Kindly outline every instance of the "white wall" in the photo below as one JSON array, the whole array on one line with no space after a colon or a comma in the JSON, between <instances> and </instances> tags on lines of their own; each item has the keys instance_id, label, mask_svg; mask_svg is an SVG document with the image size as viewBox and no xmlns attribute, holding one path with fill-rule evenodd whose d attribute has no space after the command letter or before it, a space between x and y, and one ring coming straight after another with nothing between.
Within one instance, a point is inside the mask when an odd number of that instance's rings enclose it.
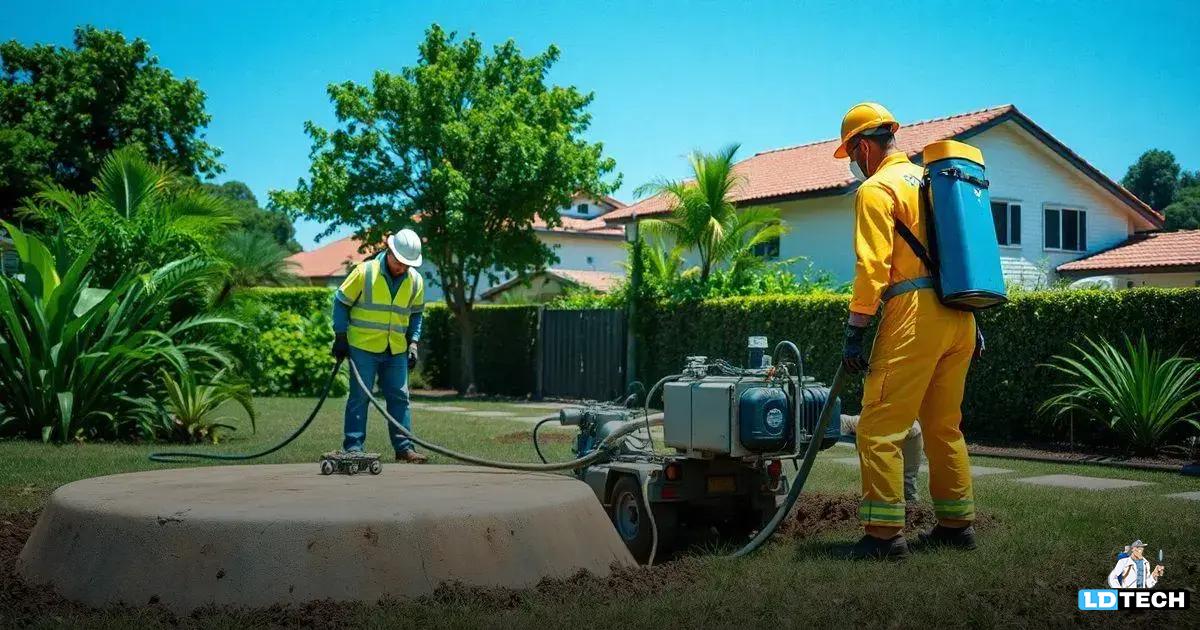
<instances>
[{"instance_id":1,"label":"white wall","mask_svg":"<svg viewBox=\"0 0 1200 630\"><path fill-rule=\"evenodd\" d=\"M971 138L968 142L981 149L985 157L992 199L1021 203L1021 246L1001 248L1002 264L1007 280L1032 286L1054 280L1053 269L1061 264L1110 247L1124 240L1136 229L1149 229L1151 225L1142 218L1134 218L1126 205L1012 122L1006 122ZM829 271L841 282L852 281L855 261L853 249L853 193L776 204L792 231L781 238L780 255L784 258L806 256L818 268ZM1060 205L1087 211L1087 253L1048 251L1043 248L1043 208L1047 205Z\"/></svg>"},{"instance_id":2,"label":"white wall","mask_svg":"<svg viewBox=\"0 0 1200 630\"><path fill-rule=\"evenodd\" d=\"M623 238L601 238L550 232L544 232L540 234L542 242L551 247L560 260L557 264L551 265L555 268L574 270L588 270L623 273L622 263L626 262L627 256Z\"/></svg>"},{"instance_id":3,"label":"white wall","mask_svg":"<svg viewBox=\"0 0 1200 630\"><path fill-rule=\"evenodd\" d=\"M1134 287L1148 286L1182 288L1191 288L1200 287L1200 272L1177 272L1172 273L1130 274L1122 274L1122 279L1133 283Z\"/></svg>"}]
</instances>

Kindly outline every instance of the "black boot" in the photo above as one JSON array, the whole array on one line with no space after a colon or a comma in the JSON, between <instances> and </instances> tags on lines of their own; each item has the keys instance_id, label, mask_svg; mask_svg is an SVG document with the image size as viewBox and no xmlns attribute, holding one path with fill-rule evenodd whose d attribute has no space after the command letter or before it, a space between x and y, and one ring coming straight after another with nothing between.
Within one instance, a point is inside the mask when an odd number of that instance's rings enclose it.
<instances>
[{"instance_id":1,"label":"black boot","mask_svg":"<svg viewBox=\"0 0 1200 630\"><path fill-rule=\"evenodd\" d=\"M947 527L939 524L928 532L919 534L918 539L921 547L933 547L944 546L967 550L974 550L977 546L973 526L958 528Z\"/></svg>"},{"instance_id":2,"label":"black boot","mask_svg":"<svg viewBox=\"0 0 1200 630\"><path fill-rule=\"evenodd\" d=\"M898 534L894 537L885 540L869 535L864 535L854 546L849 553L849 559L873 559L902 560L910 556L906 539Z\"/></svg>"}]
</instances>

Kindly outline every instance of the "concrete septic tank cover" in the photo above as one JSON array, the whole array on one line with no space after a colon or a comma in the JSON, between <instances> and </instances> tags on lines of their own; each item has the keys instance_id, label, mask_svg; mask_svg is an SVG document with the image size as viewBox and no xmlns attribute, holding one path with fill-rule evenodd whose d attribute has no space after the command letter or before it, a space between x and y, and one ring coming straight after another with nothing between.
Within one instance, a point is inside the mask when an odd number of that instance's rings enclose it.
<instances>
[{"instance_id":1,"label":"concrete septic tank cover","mask_svg":"<svg viewBox=\"0 0 1200 630\"><path fill-rule=\"evenodd\" d=\"M457 580L470 585L527 587L547 577L567 577L582 569L606 576L613 564L635 564L591 490L584 483L563 475L514 472L463 466L386 465L381 475L320 475L316 463L182 468L107 476L70 483L55 490L17 561L17 572L30 584L48 584L69 599L96 606L114 603L142 605L155 600L179 613L207 605L257 607L324 599L373 602L385 597L412 597L430 593L444 581Z\"/></svg>"}]
</instances>

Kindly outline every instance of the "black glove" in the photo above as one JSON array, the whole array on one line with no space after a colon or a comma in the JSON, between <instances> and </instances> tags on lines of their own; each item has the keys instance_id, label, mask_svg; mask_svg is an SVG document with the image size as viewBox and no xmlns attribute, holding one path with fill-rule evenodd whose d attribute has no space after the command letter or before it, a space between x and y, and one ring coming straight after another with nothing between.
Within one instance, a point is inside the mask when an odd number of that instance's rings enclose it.
<instances>
[{"instance_id":1,"label":"black glove","mask_svg":"<svg viewBox=\"0 0 1200 630\"><path fill-rule=\"evenodd\" d=\"M418 348L416 342L409 342L407 351L408 359L408 370L414 370L418 363Z\"/></svg>"},{"instance_id":2,"label":"black glove","mask_svg":"<svg viewBox=\"0 0 1200 630\"><path fill-rule=\"evenodd\" d=\"M346 333L336 333L331 352L332 356L339 361L346 359L349 354L350 347Z\"/></svg>"},{"instance_id":3,"label":"black glove","mask_svg":"<svg viewBox=\"0 0 1200 630\"><path fill-rule=\"evenodd\" d=\"M986 349L986 342L981 328L977 326L975 345L972 357L974 359L979 359Z\"/></svg>"},{"instance_id":4,"label":"black glove","mask_svg":"<svg viewBox=\"0 0 1200 630\"><path fill-rule=\"evenodd\" d=\"M865 371L869 365L865 356L863 347L866 328L847 324L843 352L843 368L849 374L855 374Z\"/></svg>"}]
</instances>

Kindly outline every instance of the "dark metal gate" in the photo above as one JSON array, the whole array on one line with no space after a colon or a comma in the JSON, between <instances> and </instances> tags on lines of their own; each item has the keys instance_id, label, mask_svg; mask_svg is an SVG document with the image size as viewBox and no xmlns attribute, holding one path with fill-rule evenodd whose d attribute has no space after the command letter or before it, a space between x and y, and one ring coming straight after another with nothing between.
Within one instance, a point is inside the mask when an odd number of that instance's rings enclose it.
<instances>
[{"instance_id":1,"label":"dark metal gate","mask_svg":"<svg viewBox=\"0 0 1200 630\"><path fill-rule=\"evenodd\" d=\"M544 309L539 313L538 366L538 392L541 396L580 399L611 400L623 395L625 388L626 319L624 310L618 309L552 310Z\"/></svg>"}]
</instances>

